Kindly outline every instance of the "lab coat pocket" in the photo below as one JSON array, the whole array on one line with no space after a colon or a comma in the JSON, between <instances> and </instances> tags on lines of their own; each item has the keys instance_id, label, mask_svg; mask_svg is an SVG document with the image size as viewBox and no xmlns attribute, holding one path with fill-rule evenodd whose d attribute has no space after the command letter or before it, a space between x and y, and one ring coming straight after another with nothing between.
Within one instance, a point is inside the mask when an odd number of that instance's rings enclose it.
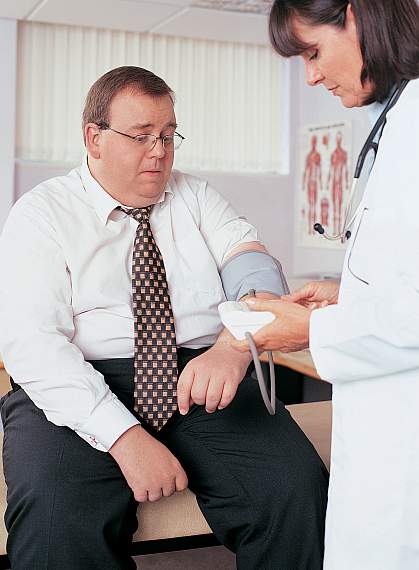
<instances>
[{"instance_id":1,"label":"lab coat pocket","mask_svg":"<svg viewBox=\"0 0 419 570\"><path fill-rule=\"evenodd\" d=\"M369 265L371 262L370 256L368 254L371 250L371 238L373 234L371 224L371 215L368 208L364 207L360 215L359 223L355 227L351 238L353 241L348 254L347 261L347 268L352 277L362 284L370 285Z\"/></svg>"}]
</instances>

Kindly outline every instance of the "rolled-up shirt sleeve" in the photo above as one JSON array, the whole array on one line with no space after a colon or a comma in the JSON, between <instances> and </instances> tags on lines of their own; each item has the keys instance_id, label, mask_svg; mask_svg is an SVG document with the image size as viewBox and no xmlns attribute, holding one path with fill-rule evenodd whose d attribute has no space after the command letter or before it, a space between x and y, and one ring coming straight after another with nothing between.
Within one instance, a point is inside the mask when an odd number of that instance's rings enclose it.
<instances>
[{"instance_id":1,"label":"rolled-up shirt sleeve","mask_svg":"<svg viewBox=\"0 0 419 570\"><path fill-rule=\"evenodd\" d=\"M238 215L228 201L217 192L210 185L206 184L204 189L200 195L200 207L202 214L200 230L205 239L205 241L215 260L219 269L220 269L232 250L242 244L255 241L259 243L258 231L244 217Z\"/></svg>"},{"instance_id":2,"label":"rolled-up shirt sleeve","mask_svg":"<svg viewBox=\"0 0 419 570\"><path fill-rule=\"evenodd\" d=\"M0 263L2 270L0 285L0 352L8 372L25 391L37 407L44 411L47 419L57 425L71 428L96 449L106 452L124 431L139 423L110 390L103 378L85 359L81 351L72 341L75 331L73 317L71 276L55 230L42 203L42 199L32 194L23 198L14 206L0 237Z\"/></svg>"}]
</instances>

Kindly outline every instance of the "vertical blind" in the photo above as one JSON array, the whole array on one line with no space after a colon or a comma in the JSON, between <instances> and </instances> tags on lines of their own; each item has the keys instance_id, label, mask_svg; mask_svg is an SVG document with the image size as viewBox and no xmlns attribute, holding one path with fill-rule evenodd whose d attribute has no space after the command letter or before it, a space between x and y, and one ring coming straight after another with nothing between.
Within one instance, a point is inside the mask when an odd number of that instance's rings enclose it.
<instances>
[{"instance_id":1,"label":"vertical blind","mask_svg":"<svg viewBox=\"0 0 419 570\"><path fill-rule=\"evenodd\" d=\"M176 167L183 169L243 172L284 172L281 136L288 136L281 130L281 110L285 91L280 83L287 80L283 71L285 64L273 54L269 46L210 41L91 28L24 22L20 22L18 38L17 117L17 158L27 160L77 163L83 155L81 116L86 94L91 84L101 75L110 69L123 65L136 65L147 68L163 78L176 93L176 113L180 131L187 139L176 154ZM282 126L288 122L282 118Z\"/></svg>"}]
</instances>

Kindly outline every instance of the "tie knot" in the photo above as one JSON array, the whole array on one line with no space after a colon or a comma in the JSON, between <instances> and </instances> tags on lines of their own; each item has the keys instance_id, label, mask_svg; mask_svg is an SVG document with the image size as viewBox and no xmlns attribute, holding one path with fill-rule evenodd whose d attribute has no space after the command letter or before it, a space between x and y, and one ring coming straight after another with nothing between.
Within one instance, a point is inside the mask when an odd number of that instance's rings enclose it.
<instances>
[{"instance_id":1,"label":"tie knot","mask_svg":"<svg viewBox=\"0 0 419 570\"><path fill-rule=\"evenodd\" d=\"M151 211L153 207L152 205L142 208L136 208L130 209L122 208L121 206L121 210L139 222L144 222L144 221L148 222Z\"/></svg>"}]
</instances>

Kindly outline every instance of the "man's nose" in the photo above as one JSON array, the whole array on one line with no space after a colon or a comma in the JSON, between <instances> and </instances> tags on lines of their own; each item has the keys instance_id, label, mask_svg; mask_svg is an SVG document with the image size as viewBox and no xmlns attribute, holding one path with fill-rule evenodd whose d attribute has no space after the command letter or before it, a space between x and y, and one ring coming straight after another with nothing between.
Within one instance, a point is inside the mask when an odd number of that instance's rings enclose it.
<instances>
[{"instance_id":1,"label":"man's nose","mask_svg":"<svg viewBox=\"0 0 419 570\"><path fill-rule=\"evenodd\" d=\"M154 157L161 158L165 157L166 151L164 147L162 138L158 138L154 146L149 152L150 155Z\"/></svg>"},{"instance_id":2,"label":"man's nose","mask_svg":"<svg viewBox=\"0 0 419 570\"><path fill-rule=\"evenodd\" d=\"M324 80L324 76L320 71L317 65L313 62L307 61L305 64L306 81L309 86L315 86L319 84Z\"/></svg>"}]
</instances>

